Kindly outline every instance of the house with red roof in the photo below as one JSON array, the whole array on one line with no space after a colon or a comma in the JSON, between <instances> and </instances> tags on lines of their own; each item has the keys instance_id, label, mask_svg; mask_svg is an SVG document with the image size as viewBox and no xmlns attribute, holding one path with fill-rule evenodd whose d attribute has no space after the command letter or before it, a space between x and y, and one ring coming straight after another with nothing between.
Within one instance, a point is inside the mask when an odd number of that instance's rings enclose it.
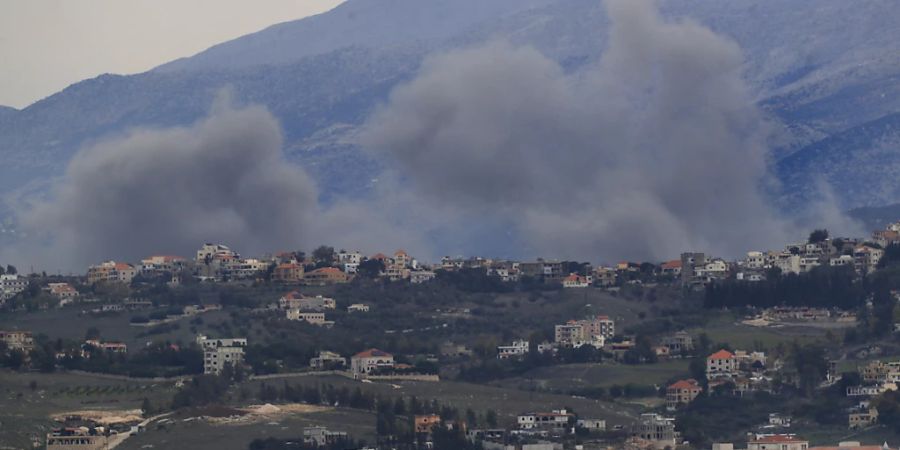
<instances>
[{"instance_id":1,"label":"house with red roof","mask_svg":"<svg viewBox=\"0 0 900 450\"><path fill-rule=\"evenodd\" d=\"M747 450L809 450L809 441L799 438L793 434L755 434L748 441Z\"/></svg>"},{"instance_id":2,"label":"house with red roof","mask_svg":"<svg viewBox=\"0 0 900 450\"><path fill-rule=\"evenodd\" d=\"M734 354L724 349L722 349L714 353L707 358L707 365L706 374L708 379L712 379L722 377L733 377L737 374L738 368L738 361Z\"/></svg>"},{"instance_id":3,"label":"house with red roof","mask_svg":"<svg viewBox=\"0 0 900 450\"><path fill-rule=\"evenodd\" d=\"M369 375L375 372L387 369L393 369L395 365L394 357L389 353L373 348L356 354L351 357L351 372L356 379L365 378Z\"/></svg>"},{"instance_id":4,"label":"house with red roof","mask_svg":"<svg viewBox=\"0 0 900 450\"><path fill-rule=\"evenodd\" d=\"M667 405L668 409L673 410L682 405L689 404L699 396L703 389L697 381L693 379L680 380L667 387L666 393Z\"/></svg>"},{"instance_id":5,"label":"house with red roof","mask_svg":"<svg viewBox=\"0 0 900 450\"><path fill-rule=\"evenodd\" d=\"M564 278L562 283L564 288L585 288L590 286L592 281L591 276L583 276L573 273L568 276Z\"/></svg>"}]
</instances>

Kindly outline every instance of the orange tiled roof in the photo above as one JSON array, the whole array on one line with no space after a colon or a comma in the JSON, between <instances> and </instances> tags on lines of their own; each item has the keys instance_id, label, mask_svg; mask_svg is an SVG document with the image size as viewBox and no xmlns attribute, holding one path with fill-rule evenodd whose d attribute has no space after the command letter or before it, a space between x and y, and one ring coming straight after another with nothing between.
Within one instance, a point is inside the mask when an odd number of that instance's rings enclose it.
<instances>
[{"instance_id":1,"label":"orange tiled roof","mask_svg":"<svg viewBox=\"0 0 900 450\"><path fill-rule=\"evenodd\" d=\"M720 359L732 359L734 358L734 354L726 350L722 349L709 356L708 360L709 359L717 360Z\"/></svg>"},{"instance_id":2,"label":"orange tiled roof","mask_svg":"<svg viewBox=\"0 0 900 450\"><path fill-rule=\"evenodd\" d=\"M382 351L378 349L373 348L368 350L358 353L352 357L357 358L362 358L383 357L391 357L392 355L386 352Z\"/></svg>"},{"instance_id":3,"label":"orange tiled roof","mask_svg":"<svg viewBox=\"0 0 900 450\"><path fill-rule=\"evenodd\" d=\"M667 388L671 389L689 389L698 388L699 386L696 380L690 379L688 380L680 380L674 383Z\"/></svg>"},{"instance_id":4,"label":"orange tiled roof","mask_svg":"<svg viewBox=\"0 0 900 450\"><path fill-rule=\"evenodd\" d=\"M664 269L674 269L681 268L683 263L679 260L673 260L663 263L661 267Z\"/></svg>"}]
</instances>

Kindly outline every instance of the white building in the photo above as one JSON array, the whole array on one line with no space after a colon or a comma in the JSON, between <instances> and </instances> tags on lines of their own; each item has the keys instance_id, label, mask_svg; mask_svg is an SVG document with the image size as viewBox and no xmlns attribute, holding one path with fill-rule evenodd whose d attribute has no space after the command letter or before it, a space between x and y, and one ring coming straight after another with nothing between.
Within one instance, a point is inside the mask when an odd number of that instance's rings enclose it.
<instances>
[{"instance_id":1,"label":"white building","mask_svg":"<svg viewBox=\"0 0 900 450\"><path fill-rule=\"evenodd\" d=\"M394 357L389 353L374 348L359 353L351 357L351 372L355 378L363 378L379 370L390 369L394 367Z\"/></svg>"},{"instance_id":2,"label":"white building","mask_svg":"<svg viewBox=\"0 0 900 450\"><path fill-rule=\"evenodd\" d=\"M215 339L211 339L199 334L197 338L197 343L203 348L204 354L204 374L212 374L219 375L227 363L233 366L243 363L244 350L247 345L247 339L243 338Z\"/></svg>"},{"instance_id":3,"label":"white building","mask_svg":"<svg viewBox=\"0 0 900 450\"><path fill-rule=\"evenodd\" d=\"M569 427L569 419L575 416L564 409L560 410L553 410L548 413L537 412L522 414L517 417L517 422L519 429L523 430L540 429L565 429Z\"/></svg>"},{"instance_id":4,"label":"white building","mask_svg":"<svg viewBox=\"0 0 900 450\"><path fill-rule=\"evenodd\" d=\"M0 276L0 303L12 298L27 288L28 284L28 280L24 277L14 274L13 275L5 274Z\"/></svg>"},{"instance_id":5,"label":"white building","mask_svg":"<svg viewBox=\"0 0 900 450\"><path fill-rule=\"evenodd\" d=\"M369 306L365 304L358 303L356 304L351 304L347 309L348 313L361 312L369 312L370 308Z\"/></svg>"},{"instance_id":6,"label":"white building","mask_svg":"<svg viewBox=\"0 0 900 450\"><path fill-rule=\"evenodd\" d=\"M507 346L497 346L499 360L500 359L505 359L527 355L529 351L530 345L527 340L518 340Z\"/></svg>"}]
</instances>

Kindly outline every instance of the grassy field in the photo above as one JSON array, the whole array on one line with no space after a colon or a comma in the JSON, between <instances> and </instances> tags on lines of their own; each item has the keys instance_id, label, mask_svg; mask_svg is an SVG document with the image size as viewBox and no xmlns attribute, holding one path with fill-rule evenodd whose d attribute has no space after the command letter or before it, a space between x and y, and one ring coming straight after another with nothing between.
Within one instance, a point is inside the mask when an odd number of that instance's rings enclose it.
<instances>
[{"instance_id":1,"label":"grassy field","mask_svg":"<svg viewBox=\"0 0 900 450\"><path fill-rule=\"evenodd\" d=\"M568 407L573 409L584 417L606 419L610 425L619 424L629 424L638 412L635 408L623 406L609 402L568 396L518 390L513 386L507 387L489 386L448 381L432 382L362 383L342 377L334 376L314 377L291 378L289 383L299 385L310 385L331 384L337 387L346 386L350 389L360 387L363 391L393 398L415 396L421 400L437 399L443 404L458 408L463 413L468 407L479 413L492 409L496 411L501 424L512 425L518 414L530 411L556 409ZM279 380L269 380L265 382L279 387L283 382Z\"/></svg>"},{"instance_id":2,"label":"grassy field","mask_svg":"<svg viewBox=\"0 0 900 450\"><path fill-rule=\"evenodd\" d=\"M774 348L781 344L788 345L796 341L802 343L809 343L825 339L825 330L807 327L797 328L770 328L754 327L742 324L732 314L723 314L700 329L687 330L693 334L706 333L713 343L727 343L736 348L751 350L759 344L766 348Z\"/></svg>"},{"instance_id":3,"label":"grassy field","mask_svg":"<svg viewBox=\"0 0 900 450\"><path fill-rule=\"evenodd\" d=\"M129 325L131 317L139 315L147 315L148 311L123 312L112 315L78 314L83 308L69 307L63 309L43 311L32 313L12 313L0 315L0 329L28 330L36 335L43 334L53 339L83 339L88 329L94 327L100 330L103 340L124 342L129 345L130 349L139 348L152 341L192 342L197 334L191 331L192 326L189 322L194 318L183 318L173 323L178 325L178 329L159 334L148 334L150 328ZM197 328L197 333L203 333L211 325L229 320L229 313L222 311L214 311L195 317L201 317L204 323Z\"/></svg>"},{"instance_id":4,"label":"grassy field","mask_svg":"<svg viewBox=\"0 0 900 450\"><path fill-rule=\"evenodd\" d=\"M17 448L30 448L32 439L38 439L42 444L44 435L56 425L49 417L53 414L84 409L115 410L139 409L144 397L156 404L168 404L174 392L173 384L127 382L74 374L47 374L0 371L0 443ZM36 383L36 389L29 387L32 382Z\"/></svg>"},{"instance_id":5,"label":"grassy field","mask_svg":"<svg viewBox=\"0 0 900 450\"><path fill-rule=\"evenodd\" d=\"M689 373L688 369L689 359L667 361L656 364L638 365L626 365L613 363L591 364L577 364L542 367L531 371L519 377L501 381L502 385L513 386L530 387L560 391L579 388L592 387L608 387L612 385L624 385L630 383L645 385L659 385L674 377L687 377Z\"/></svg>"},{"instance_id":6,"label":"grassy field","mask_svg":"<svg viewBox=\"0 0 900 450\"><path fill-rule=\"evenodd\" d=\"M375 443L375 417L373 413L344 409L336 409L328 411L293 415L250 424L213 424L206 421L188 418L178 418L160 427L152 426L145 432L129 438L118 448L123 450L154 449L231 450L246 450L253 440L269 438L290 439L302 438L304 427L325 426L331 430L348 432L352 438L364 440L369 443Z\"/></svg>"}]
</instances>

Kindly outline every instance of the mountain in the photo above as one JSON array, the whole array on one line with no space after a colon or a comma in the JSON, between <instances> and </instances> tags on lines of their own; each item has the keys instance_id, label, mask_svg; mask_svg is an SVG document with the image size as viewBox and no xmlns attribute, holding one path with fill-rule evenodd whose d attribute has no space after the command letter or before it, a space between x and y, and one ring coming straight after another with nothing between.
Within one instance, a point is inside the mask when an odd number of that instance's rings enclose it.
<instances>
[{"instance_id":1,"label":"mountain","mask_svg":"<svg viewBox=\"0 0 900 450\"><path fill-rule=\"evenodd\" d=\"M288 158L305 166L320 184L324 201L337 195L364 196L383 165L352 142L359 125L397 84L411 77L428 54L496 39L532 45L571 71L600 57L606 38L607 20L601 3L594 0L406 0L350 0L327 13L278 25L213 47L194 56L173 61L148 72L130 76L104 75L75 84L22 110L0 109L0 146L6 162L0 169L0 193L41 191L83 145L136 126L158 127L188 124L204 115L219 89L230 86L238 100L266 105L283 122ZM892 203L900 194L891 186L898 173L897 115L900 107L900 12L893 0L733 0L660 0L665 16L697 21L739 42L746 56L746 77L761 107L770 114L777 134L772 138L774 167L785 188L782 200L788 206L805 201L811 181L821 174L839 187L835 190L846 207Z\"/></svg>"},{"instance_id":2,"label":"mountain","mask_svg":"<svg viewBox=\"0 0 900 450\"><path fill-rule=\"evenodd\" d=\"M900 204L893 204L891 205L876 207L869 207L857 208L849 211L848 215L864 224L866 230L883 230L888 224L897 222L900 217Z\"/></svg>"}]
</instances>

